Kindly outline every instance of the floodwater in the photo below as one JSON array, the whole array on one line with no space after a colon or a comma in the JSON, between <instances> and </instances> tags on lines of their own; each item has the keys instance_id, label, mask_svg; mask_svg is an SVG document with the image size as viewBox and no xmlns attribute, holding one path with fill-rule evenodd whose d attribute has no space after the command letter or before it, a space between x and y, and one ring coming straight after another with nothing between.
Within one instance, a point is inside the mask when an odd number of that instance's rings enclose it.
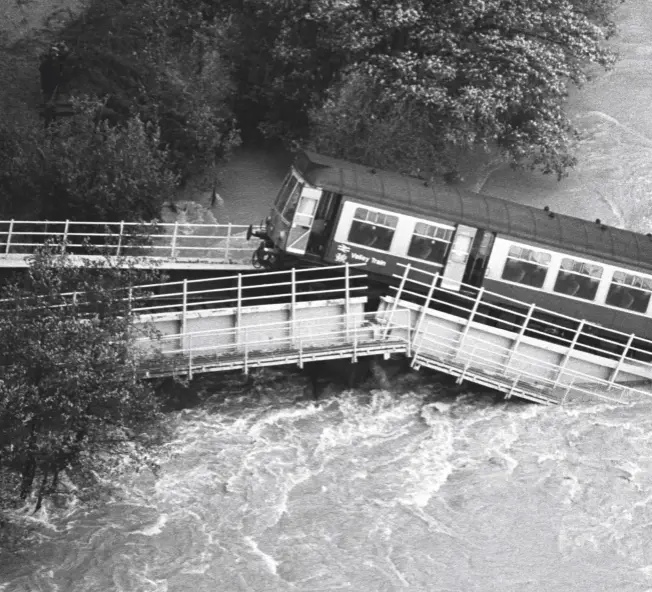
<instances>
[{"instance_id":1,"label":"floodwater","mask_svg":"<svg viewBox=\"0 0 652 592\"><path fill-rule=\"evenodd\" d=\"M206 405L168 415L173 438L158 451L159 473L123 471L113 479L118 491L109 502L93 508L46 509L36 517L39 537L23 555L0 555L0 592L65 591L211 592L216 591L487 592L652 591L652 401L626 407L583 403L560 409L504 400L477 386L452 389L426 373L376 380L365 387L348 390L329 385L316 403L310 397L306 378L284 370L269 370L256 378L254 387L243 387L238 376L223 379ZM652 179L651 77L647 64L652 52L652 2L629 0L620 12L621 35L615 42L623 57L616 69L572 98L571 110L587 133L577 171L559 185L554 179L504 170L490 177L485 192L645 231L652 221L649 198ZM243 150L232 162L234 173L220 185L224 221L247 223L262 218L287 164L287 155L262 156Z\"/></svg>"},{"instance_id":2,"label":"floodwater","mask_svg":"<svg viewBox=\"0 0 652 592\"><path fill-rule=\"evenodd\" d=\"M503 400L477 389L455 394L415 374L392 381L389 389L329 391L316 403L304 397L305 380L271 372L254 397L232 390L227 400L170 417L176 437L160 450L161 475L128 475L119 480L124 496L91 511L72 510L63 518L50 517L41 539L22 557L4 562L5 591L76 591L105 590L175 592L255 591L288 592L342 591L576 592L652 590L652 403L624 408L603 405L551 408Z\"/></svg>"}]
</instances>

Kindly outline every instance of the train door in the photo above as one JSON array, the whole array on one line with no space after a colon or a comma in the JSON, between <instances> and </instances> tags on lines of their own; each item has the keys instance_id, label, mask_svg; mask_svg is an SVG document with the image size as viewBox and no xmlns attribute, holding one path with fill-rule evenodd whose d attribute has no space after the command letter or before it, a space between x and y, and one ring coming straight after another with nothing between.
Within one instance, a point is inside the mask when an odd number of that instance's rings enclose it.
<instances>
[{"instance_id":1,"label":"train door","mask_svg":"<svg viewBox=\"0 0 652 592\"><path fill-rule=\"evenodd\" d=\"M442 275L441 287L448 290L459 291L466 269L468 260L477 231L477 229L472 227L461 225L458 225L452 242L451 247Z\"/></svg>"},{"instance_id":2,"label":"train door","mask_svg":"<svg viewBox=\"0 0 652 592\"><path fill-rule=\"evenodd\" d=\"M332 233L336 216L342 199L342 195L328 191L324 191L319 202L315 215L307 247L307 253L323 257L327 245Z\"/></svg>"},{"instance_id":3,"label":"train door","mask_svg":"<svg viewBox=\"0 0 652 592\"><path fill-rule=\"evenodd\" d=\"M481 285L495 239L495 233L483 230L479 230L476 235L472 245L462 282L477 288Z\"/></svg>"},{"instance_id":4,"label":"train door","mask_svg":"<svg viewBox=\"0 0 652 592\"><path fill-rule=\"evenodd\" d=\"M292 253L301 255L305 254L314 220L315 216L322 192L319 188L304 187L298 200L291 224L286 245L286 251Z\"/></svg>"}]
</instances>

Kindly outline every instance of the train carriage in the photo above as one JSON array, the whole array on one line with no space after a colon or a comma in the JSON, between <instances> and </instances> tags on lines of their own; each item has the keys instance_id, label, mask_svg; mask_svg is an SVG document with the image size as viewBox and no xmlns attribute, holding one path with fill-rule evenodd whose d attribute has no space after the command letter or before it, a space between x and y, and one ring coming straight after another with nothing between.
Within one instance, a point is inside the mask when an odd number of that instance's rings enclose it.
<instances>
[{"instance_id":1,"label":"train carriage","mask_svg":"<svg viewBox=\"0 0 652 592\"><path fill-rule=\"evenodd\" d=\"M440 273L441 287L453 293L483 285L486 290L610 328L652 339L652 237L591 222L469 191L441 182L426 182L414 177L370 168L306 151L299 154L284 182L263 230L252 233L264 238L268 255L280 265L362 263L368 272L388 284L410 263L413 269Z\"/></svg>"}]
</instances>

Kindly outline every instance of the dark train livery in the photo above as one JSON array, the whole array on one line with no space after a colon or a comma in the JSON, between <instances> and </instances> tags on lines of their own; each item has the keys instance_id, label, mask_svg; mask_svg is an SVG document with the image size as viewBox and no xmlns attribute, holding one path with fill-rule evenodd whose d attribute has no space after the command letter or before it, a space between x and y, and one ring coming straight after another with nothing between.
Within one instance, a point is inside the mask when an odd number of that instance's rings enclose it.
<instances>
[{"instance_id":1,"label":"dark train livery","mask_svg":"<svg viewBox=\"0 0 652 592\"><path fill-rule=\"evenodd\" d=\"M405 272L401 264L441 274L441 287L458 293L462 282L573 317L646 338L652 338L652 237L527 206L468 191L440 182L426 183L418 178L377 170L309 152L299 153L279 192L264 230L252 233L265 239L268 257L281 265L363 263L366 271L388 279Z\"/></svg>"}]
</instances>

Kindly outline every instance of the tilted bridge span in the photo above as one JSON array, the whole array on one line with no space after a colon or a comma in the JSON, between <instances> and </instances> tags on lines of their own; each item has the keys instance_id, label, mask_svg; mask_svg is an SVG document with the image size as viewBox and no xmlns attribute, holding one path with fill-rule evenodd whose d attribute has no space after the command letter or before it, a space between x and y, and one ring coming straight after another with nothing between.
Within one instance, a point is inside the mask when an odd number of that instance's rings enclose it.
<instances>
[{"instance_id":1,"label":"tilted bridge span","mask_svg":"<svg viewBox=\"0 0 652 592\"><path fill-rule=\"evenodd\" d=\"M425 367L503 392L507 398L517 397L545 404L561 404L578 398L627 403L652 395L638 386L652 380L652 343L626 335L613 344L583 338L590 333L590 324L582 321L571 336L556 326L545 327L531 322L541 310L533 305L522 306L525 312L514 312L515 301L503 303L488 302L486 291L476 289L473 295L460 294L451 302L450 293L439 286L437 274L415 280L409 265L389 295L381 297L379 309L365 312L367 297L366 275L353 265L256 274L254 282L242 274L220 279L225 285L208 287L207 280L186 281L165 285L166 303L156 304L156 296L137 308L138 322L156 327L159 339L143 338L137 342L143 356L142 375L147 377L178 376L239 369L245 372L257 367L304 363L345 357L353 362L364 356L408 356L414 369ZM500 314L511 305L509 318ZM171 293L178 301L169 303Z\"/></svg>"}]
</instances>

